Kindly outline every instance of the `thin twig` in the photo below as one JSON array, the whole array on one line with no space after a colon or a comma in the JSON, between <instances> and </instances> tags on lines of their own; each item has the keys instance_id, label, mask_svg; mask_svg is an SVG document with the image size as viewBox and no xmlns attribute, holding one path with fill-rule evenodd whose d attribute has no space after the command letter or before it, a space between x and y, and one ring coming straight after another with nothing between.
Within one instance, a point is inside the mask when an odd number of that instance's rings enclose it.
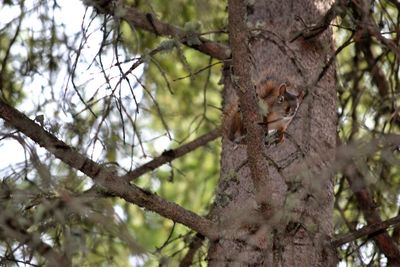
<instances>
[{"instance_id":1,"label":"thin twig","mask_svg":"<svg viewBox=\"0 0 400 267\"><path fill-rule=\"evenodd\" d=\"M231 55L230 49L226 46L222 44L205 38L197 34L200 44L194 44L189 41L187 37L187 32L183 29L173 25L160 21L153 15L148 13L144 13L133 7L128 7L123 7L124 13L120 18L126 21L132 28L139 27L144 30L151 32L157 35L166 36L179 40L183 44L194 49L221 60L229 59ZM111 15L114 14L113 8L111 5L104 7L97 7L96 5L96 1L90 1L90 4L94 6L98 8L100 12L103 12Z\"/></svg>"},{"instance_id":2,"label":"thin twig","mask_svg":"<svg viewBox=\"0 0 400 267\"><path fill-rule=\"evenodd\" d=\"M190 211L174 203L163 199L155 194L128 183L126 180L116 174L111 168L97 163L85 156L50 133L46 131L40 126L20 112L0 99L0 117L15 128L19 130L39 145L47 150L59 159L74 169L79 170L83 173L92 178L95 183L112 195L117 196L131 203L155 212L178 223L180 223L209 238L215 240L218 236L216 228L213 222Z\"/></svg>"},{"instance_id":3,"label":"thin twig","mask_svg":"<svg viewBox=\"0 0 400 267\"><path fill-rule=\"evenodd\" d=\"M185 155L190 152L200 147L217 138L221 135L221 131L219 127L213 130L182 146L176 149L164 151L160 156L141 166L132 171L128 172L128 173L121 177L124 181L129 182L148 172L153 170L159 167L164 164L165 164Z\"/></svg>"}]
</instances>

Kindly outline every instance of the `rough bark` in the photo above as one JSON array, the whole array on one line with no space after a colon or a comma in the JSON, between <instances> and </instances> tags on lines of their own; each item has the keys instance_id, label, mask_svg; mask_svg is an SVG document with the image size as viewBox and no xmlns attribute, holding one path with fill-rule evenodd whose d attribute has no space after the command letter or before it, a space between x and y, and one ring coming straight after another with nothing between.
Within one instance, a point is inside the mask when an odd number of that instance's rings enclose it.
<instances>
[{"instance_id":1,"label":"rough bark","mask_svg":"<svg viewBox=\"0 0 400 267\"><path fill-rule=\"evenodd\" d=\"M254 82L266 76L290 83L298 90L303 90L308 92L294 120L289 127L285 143L268 146L264 154L269 173L255 173L247 154L252 152L246 145L236 145L223 135L223 148L221 160L221 173L215 205L214 220L219 224L220 240L211 244L209 251L209 266L299 266L336 266L336 256L330 242L333 232L333 176L329 168L333 162L336 144L336 92L333 66L326 68L330 58L334 53L332 33L329 29L310 39L298 38L292 42L294 36L305 26L302 21L310 25L325 15L330 5L328 1L309 0L289 1L230 1L228 5L245 4L246 14L241 19L246 21L248 33L246 43L251 58L245 57L242 60L251 62L252 68L248 68L248 76ZM234 88L242 77L235 70L235 52L232 48L233 66L227 66L224 75L224 98L225 104L236 98ZM259 204L260 189L254 186L254 174L268 180L264 183L269 186L265 199L273 202L273 215L266 216ZM242 29L230 24L230 36L232 41L233 31ZM323 70L327 70L320 80L318 78ZM241 15L231 11L229 15Z\"/></svg>"}]
</instances>

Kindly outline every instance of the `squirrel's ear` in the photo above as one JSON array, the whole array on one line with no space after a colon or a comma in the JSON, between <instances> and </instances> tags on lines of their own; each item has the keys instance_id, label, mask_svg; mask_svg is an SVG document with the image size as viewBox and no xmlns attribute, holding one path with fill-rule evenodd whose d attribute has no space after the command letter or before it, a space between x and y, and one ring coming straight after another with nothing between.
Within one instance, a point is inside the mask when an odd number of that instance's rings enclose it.
<instances>
[{"instance_id":1,"label":"squirrel's ear","mask_svg":"<svg viewBox=\"0 0 400 267\"><path fill-rule=\"evenodd\" d=\"M284 95L285 91L286 93L287 84L286 83L282 83L279 87L279 95Z\"/></svg>"}]
</instances>

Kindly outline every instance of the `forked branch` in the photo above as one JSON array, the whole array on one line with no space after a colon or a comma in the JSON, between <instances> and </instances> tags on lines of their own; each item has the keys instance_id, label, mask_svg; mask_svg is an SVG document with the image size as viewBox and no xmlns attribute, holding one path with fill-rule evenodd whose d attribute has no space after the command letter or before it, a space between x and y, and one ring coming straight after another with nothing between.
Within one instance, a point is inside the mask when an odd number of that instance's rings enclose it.
<instances>
[{"instance_id":1,"label":"forked branch","mask_svg":"<svg viewBox=\"0 0 400 267\"><path fill-rule=\"evenodd\" d=\"M211 221L192 212L172 202L167 201L154 194L129 183L116 174L109 168L99 164L88 158L76 150L57 138L20 112L6 103L0 100L0 117L4 119L7 123L20 131L30 138L39 145L47 150L55 156L71 167L82 172L93 179L96 184L103 188L110 194L122 198L131 203L155 212L167 218L184 225L205 236L210 239L216 239L217 237L215 226Z\"/></svg>"},{"instance_id":2,"label":"forked branch","mask_svg":"<svg viewBox=\"0 0 400 267\"><path fill-rule=\"evenodd\" d=\"M195 34L196 38L196 42L191 41L191 37L193 37L193 33L190 33L190 38L188 32L181 28L158 20L155 16L149 13L145 13L141 12L135 8L126 6L113 6L111 1L88 1L88 3L96 8L100 12L114 16L118 16L127 22L132 28L137 27L153 33L157 35L165 36L173 38L185 45L217 59L224 60L229 59L231 55L230 49L226 46L220 43L201 37L199 33Z\"/></svg>"}]
</instances>

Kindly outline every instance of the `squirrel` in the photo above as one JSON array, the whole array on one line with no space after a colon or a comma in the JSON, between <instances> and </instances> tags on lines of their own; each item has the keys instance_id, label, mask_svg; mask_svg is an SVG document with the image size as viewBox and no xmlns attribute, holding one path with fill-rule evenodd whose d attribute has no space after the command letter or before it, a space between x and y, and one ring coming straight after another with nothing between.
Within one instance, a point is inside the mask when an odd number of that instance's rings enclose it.
<instances>
[{"instance_id":1,"label":"squirrel","mask_svg":"<svg viewBox=\"0 0 400 267\"><path fill-rule=\"evenodd\" d=\"M304 96L302 91L296 95L286 90L291 87L290 83L281 83L274 79L268 77L256 84L256 94L257 94L259 110L263 119L259 124L265 127L266 131L266 135L276 130L278 135L277 142L281 144L284 140L284 133L295 115ZM237 98L227 107L225 114L225 129L229 140L240 143L243 139L246 133L246 130L243 124L241 115L239 102Z\"/></svg>"}]
</instances>

